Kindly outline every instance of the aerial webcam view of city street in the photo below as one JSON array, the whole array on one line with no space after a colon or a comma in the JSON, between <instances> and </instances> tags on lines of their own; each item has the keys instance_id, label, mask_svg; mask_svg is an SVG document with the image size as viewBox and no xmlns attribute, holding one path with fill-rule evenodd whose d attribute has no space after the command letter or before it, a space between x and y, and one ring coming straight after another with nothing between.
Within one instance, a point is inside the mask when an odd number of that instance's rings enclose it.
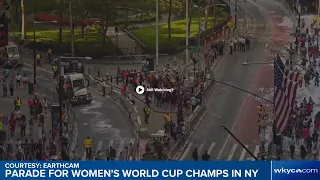
<instances>
[{"instance_id":1,"label":"aerial webcam view of city street","mask_svg":"<svg viewBox=\"0 0 320 180\"><path fill-rule=\"evenodd\" d=\"M2 89L0 99L0 159L5 160L81 160L132 161L149 160L208 161L212 160L235 161L280 160L319 160L320 93L319 86L319 34L320 24L318 0L137 0L133 1L93 0L0 0L0 79Z\"/></svg>"}]
</instances>

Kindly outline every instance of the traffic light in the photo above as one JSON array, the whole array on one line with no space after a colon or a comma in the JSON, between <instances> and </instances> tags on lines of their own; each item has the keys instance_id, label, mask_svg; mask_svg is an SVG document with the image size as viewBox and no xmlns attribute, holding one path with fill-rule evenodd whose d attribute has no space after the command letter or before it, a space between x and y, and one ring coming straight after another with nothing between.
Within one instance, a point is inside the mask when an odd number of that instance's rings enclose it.
<instances>
[{"instance_id":1,"label":"traffic light","mask_svg":"<svg viewBox=\"0 0 320 180\"><path fill-rule=\"evenodd\" d=\"M199 5L199 0L192 0L192 3L194 7L198 7Z\"/></svg>"}]
</instances>

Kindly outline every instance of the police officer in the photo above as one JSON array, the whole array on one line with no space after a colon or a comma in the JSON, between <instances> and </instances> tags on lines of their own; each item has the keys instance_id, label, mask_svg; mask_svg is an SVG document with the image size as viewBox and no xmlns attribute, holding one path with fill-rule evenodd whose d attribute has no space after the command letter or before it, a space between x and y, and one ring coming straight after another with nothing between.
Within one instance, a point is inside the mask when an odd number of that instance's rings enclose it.
<instances>
[{"instance_id":1,"label":"police officer","mask_svg":"<svg viewBox=\"0 0 320 180\"><path fill-rule=\"evenodd\" d=\"M52 52L50 48L48 48L47 54L49 63L51 63Z\"/></svg>"},{"instance_id":2,"label":"police officer","mask_svg":"<svg viewBox=\"0 0 320 180\"><path fill-rule=\"evenodd\" d=\"M168 124L166 123L171 123L172 122L172 118L170 113L168 111L164 116L165 123Z\"/></svg>"},{"instance_id":3,"label":"police officer","mask_svg":"<svg viewBox=\"0 0 320 180\"><path fill-rule=\"evenodd\" d=\"M211 157L210 156L206 150L202 156L202 160L207 161L209 161Z\"/></svg>"},{"instance_id":4,"label":"police officer","mask_svg":"<svg viewBox=\"0 0 320 180\"><path fill-rule=\"evenodd\" d=\"M36 55L37 65L38 66L42 65L41 64L40 59L41 59L39 51Z\"/></svg>"},{"instance_id":5,"label":"police officer","mask_svg":"<svg viewBox=\"0 0 320 180\"><path fill-rule=\"evenodd\" d=\"M18 109L19 110L22 104L22 103L21 99L17 96L14 103L15 107L15 109Z\"/></svg>"},{"instance_id":6,"label":"police officer","mask_svg":"<svg viewBox=\"0 0 320 180\"><path fill-rule=\"evenodd\" d=\"M57 68L58 68L56 64L53 64L52 68L53 74L53 78L55 79L58 74Z\"/></svg>"},{"instance_id":7,"label":"police officer","mask_svg":"<svg viewBox=\"0 0 320 180\"><path fill-rule=\"evenodd\" d=\"M150 105L146 106L144 109L145 119L144 120L147 125L148 123L151 111Z\"/></svg>"},{"instance_id":8,"label":"police officer","mask_svg":"<svg viewBox=\"0 0 320 180\"><path fill-rule=\"evenodd\" d=\"M194 161L197 161L198 159L198 155L199 157L197 148L194 148L193 152L192 153L192 157Z\"/></svg>"},{"instance_id":9,"label":"police officer","mask_svg":"<svg viewBox=\"0 0 320 180\"><path fill-rule=\"evenodd\" d=\"M0 115L0 131L4 130L3 129L3 124L2 121L3 123L3 118L1 114Z\"/></svg>"},{"instance_id":10,"label":"police officer","mask_svg":"<svg viewBox=\"0 0 320 180\"><path fill-rule=\"evenodd\" d=\"M84 145L86 152L85 150L86 154L86 159L89 160L91 159L91 153L92 145L92 141L89 136L86 137L88 138L84 140Z\"/></svg>"}]
</instances>

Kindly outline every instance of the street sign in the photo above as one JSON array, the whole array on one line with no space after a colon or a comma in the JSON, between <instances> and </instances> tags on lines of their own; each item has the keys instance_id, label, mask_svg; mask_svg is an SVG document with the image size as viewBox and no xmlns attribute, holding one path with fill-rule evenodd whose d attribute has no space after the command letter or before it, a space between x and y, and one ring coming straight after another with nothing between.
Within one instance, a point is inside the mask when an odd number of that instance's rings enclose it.
<instances>
[{"instance_id":1,"label":"street sign","mask_svg":"<svg viewBox=\"0 0 320 180\"><path fill-rule=\"evenodd\" d=\"M193 53L197 53L198 52L198 48L197 47L193 47L192 50Z\"/></svg>"},{"instance_id":2,"label":"street sign","mask_svg":"<svg viewBox=\"0 0 320 180\"><path fill-rule=\"evenodd\" d=\"M200 28L201 32L205 31L205 22L203 20L200 24Z\"/></svg>"},{"instance_id":3,"label":"street sign","mask_svg":"<svg viewBox=\"0 0 320 180\"><path fill-rule=\"evenodd\" d=\"M261 119L263 120L267 120L269 117L270 116L266 113L265 113L261 115Z\"/></svg>"}]
</instances>

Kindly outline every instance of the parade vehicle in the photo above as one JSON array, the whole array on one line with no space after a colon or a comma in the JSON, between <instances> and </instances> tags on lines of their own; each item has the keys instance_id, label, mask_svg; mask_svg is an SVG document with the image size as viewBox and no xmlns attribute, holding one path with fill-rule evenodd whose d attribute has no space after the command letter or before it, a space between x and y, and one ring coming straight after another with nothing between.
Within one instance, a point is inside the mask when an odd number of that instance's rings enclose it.
<instances>
[{"instance_id":1,"label":"parade vehicle","mask_svg":"<svg viewBox=\"0 0 320 180\"><path fill-rule=\"evenodd\" d=\"M84 75L81 73L84 73L84 68L83 64L80 60L80 59L70 57L70 59L68 58L61 59L61 60L63 67L63 74L62 79L64 94L68 102L73 105L86 104L91 103L92 99L91 95L86 88ZM60 95L59 88L59 78L57 78L57 91Z\"/></svg>"},{"instance_id":2,"label":"parade vehicle","mask_svg":"<svg viewBox=\"0 0 320 180\"><path fill-rule=\"evenodd\" d=\"M23 66L23 61L20 56L20 53L18 47L15 43L11 42L8 42L8 45L4 46L5 47L0 47L0 64L1 64L3 68L14 68Z\"/></svg>"}]
</instances>

